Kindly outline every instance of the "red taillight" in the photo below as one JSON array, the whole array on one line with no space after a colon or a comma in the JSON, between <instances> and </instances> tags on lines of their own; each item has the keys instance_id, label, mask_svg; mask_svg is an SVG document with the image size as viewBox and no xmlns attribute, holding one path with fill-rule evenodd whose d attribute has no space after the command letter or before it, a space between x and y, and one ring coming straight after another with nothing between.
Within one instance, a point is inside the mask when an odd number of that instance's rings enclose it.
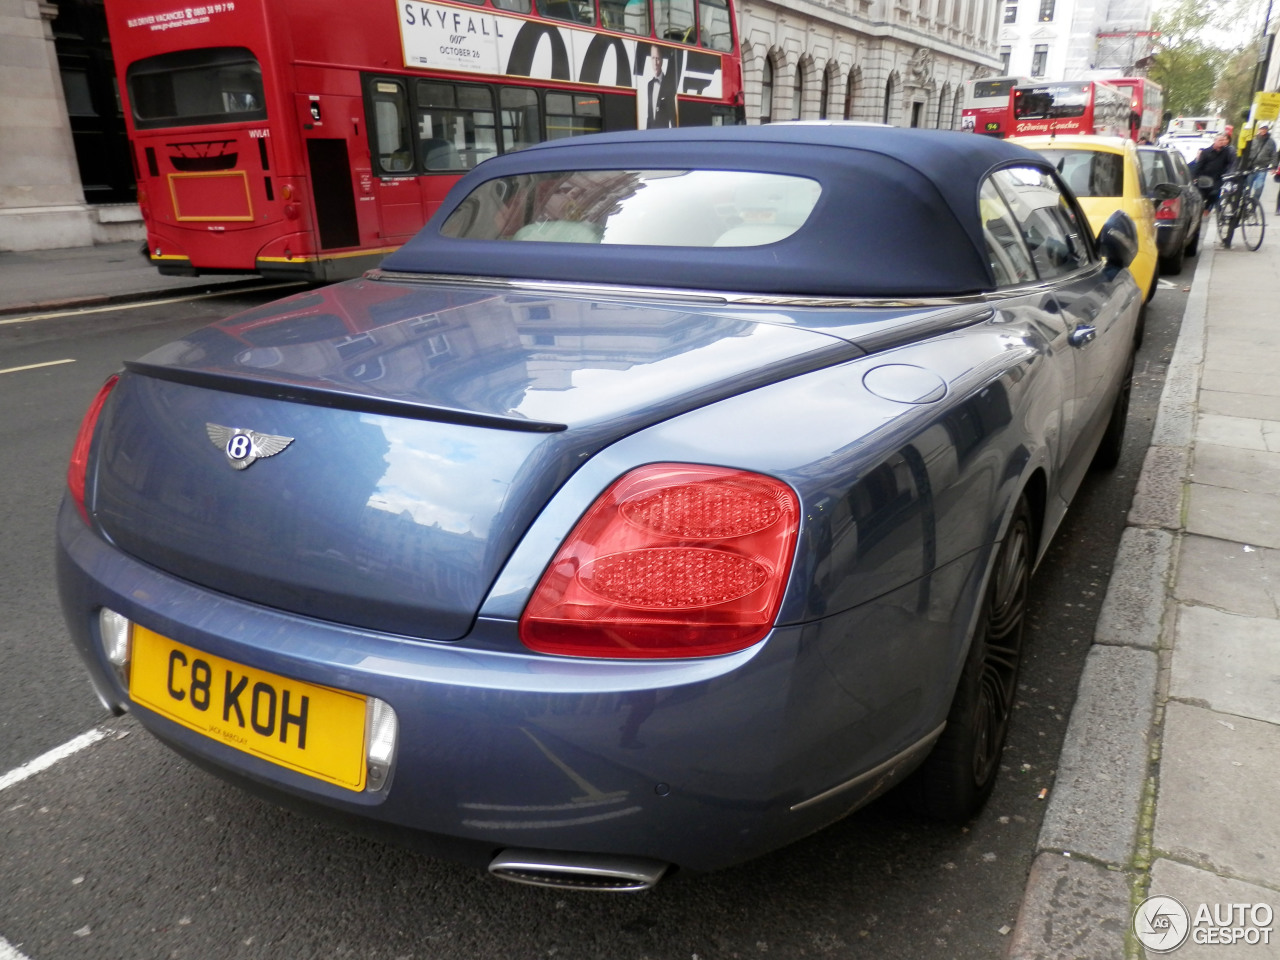
<instances>
[{"instance_id":1,"label":"red taillight","mask_svg":"<svg viewBox=\"0 0 1280 960\"><path fill-rule=\"evenodd\" d=\"M1155 219L1160 220L1178 220L1181 216L1181 208L1182 202L1181 197L1175 197L1161 202L1158 206L1155 213Z\"/></svg>"},{"instance_id":2,"label":"red taillight","mask_svg":"<svg viewBox=\"0 0 1280 960\"><path fill-rule=\"evenodd\" d=\"M541 653L600 658L659 658L710 656L742 649L762 639L773 626L789 574L799 523L799 500L791 488L776 479L739 470L683 464L652 464L633 471L614 483L582 517L546 571L519 621L521 641Z\"/></svg>"},{"instance_id":3,"label":"red taillight","mask_svg":"<svg viewBox=\"0 0 1280 960\"><path fill-rule=\"evenodd\" d=\"M67 471L67 483L72 498L82 518L87 524L89 520L85 500L86 476L90 450L98 418L109 394L119 380L118 376L113 375L104 382L88 409L81 423L72 451Z\"/></svg>"}]
</instances>

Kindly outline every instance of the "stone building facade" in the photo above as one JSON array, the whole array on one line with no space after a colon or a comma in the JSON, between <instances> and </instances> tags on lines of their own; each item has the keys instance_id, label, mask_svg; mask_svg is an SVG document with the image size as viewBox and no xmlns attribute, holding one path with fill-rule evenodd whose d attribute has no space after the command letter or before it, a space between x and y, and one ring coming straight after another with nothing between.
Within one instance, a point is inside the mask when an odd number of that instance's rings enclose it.
<instances>
[{"instance_id":1,"label":"stone building facade","mask_svg":"<svg viewBox=\"0 0 1280 960\"><path fill-rule=\"evenodd\" d=\"M997 49L999 0L788 0L787 4L766 0L743 0L740 17L747 122L794 119L849 119L908 127L958 129L964 81L998 74L1000 66Z\"/></svg>"},{"instance_id":2,"label":"stone building facade","mask_svg":"<svg viewBox=\"0 0 1280 960\"><path fill-rule=\"evenodd\" d=\"M41 0L0 0L0 251L48 249L143 238L141 216L135 203L130 202L132 177L120 148L124 133L105 37L105 21L69 16L58 4Z\"/></svg>"}]
</instances>

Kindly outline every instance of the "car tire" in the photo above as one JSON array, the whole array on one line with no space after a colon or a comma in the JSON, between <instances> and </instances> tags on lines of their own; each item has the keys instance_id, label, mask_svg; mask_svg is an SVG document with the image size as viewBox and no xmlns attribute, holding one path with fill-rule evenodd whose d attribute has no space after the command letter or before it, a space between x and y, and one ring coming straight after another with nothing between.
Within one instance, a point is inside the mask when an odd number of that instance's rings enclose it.
<instances>
[{"instance_id":1,"label":"car tire","mask_svg":"<svg viewBox=\"0 0 1280 960\"><path fill-rule=\"evenodd\" d=\"M1102 438L1093 458L1091 465L1094 469L1105 471L1112 470L1119 464L1123 450L1124 436L1129 412L1134 365L1131 357Z\"/></svg>"},{"instance_id":2,"label":"car tire","mask_svg":"<svg viewBox=\"0 0 1280 960\"><path fill-rule=\"evenodd\" d=\"M1195 232L1186 248L1186 256L1196 256L1198 253L1198 248L1201 236L1201 229L1198 225Z\"/></svg>"},{"instance_id":3,"label":"car tire","mask_svg":"<svg viewBox=\"0 0 1280 960\"><path fill-rule=\"evenodd\" d=\"M993 790L1015 700L1031 570L1034 559L1034 540L1031 513L1025 496L1020 498L999 548L985 588L979 616L943 732L923 763L903 785L906 803L920 816L963 825L980 811Z\"/></svg>"}]
</instances>

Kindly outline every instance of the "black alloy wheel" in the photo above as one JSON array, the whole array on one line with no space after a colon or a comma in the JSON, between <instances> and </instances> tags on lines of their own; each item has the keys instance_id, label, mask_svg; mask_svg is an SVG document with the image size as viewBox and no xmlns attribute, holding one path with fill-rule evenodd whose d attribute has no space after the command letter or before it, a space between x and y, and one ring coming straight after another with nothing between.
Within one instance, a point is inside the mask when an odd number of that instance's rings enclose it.
<instances>
[{"instance_id":1,"label":"black alloy wheel","mask_svg":"<svg viewBox=\"0 0 1280 960\"><path fill-rule=\"evenodd\" d=\"M998 556L986 602L980 689L974 722L976 733L973 756L973 775L975 784L993 785L1013 709L1022 649L1022 640L1031 563L1029 518L1024 512L1015 518Z\"/></svg>"},{"instance_id":2,"label":"black alloy wheel","mask_svg":"<svg viewBox=\"0 0 1280 960\"><path fill-rule=\"evenodd\" d=\"M1034 555L1034 537L1030 511L1025 498L1020 498L990 573L980 614L943 733L920 768L902 785L906 801L920 814L951 823L965 823L980 811L994 788L1015 699L1031 571Z\"/></svg>"}]
</instances>

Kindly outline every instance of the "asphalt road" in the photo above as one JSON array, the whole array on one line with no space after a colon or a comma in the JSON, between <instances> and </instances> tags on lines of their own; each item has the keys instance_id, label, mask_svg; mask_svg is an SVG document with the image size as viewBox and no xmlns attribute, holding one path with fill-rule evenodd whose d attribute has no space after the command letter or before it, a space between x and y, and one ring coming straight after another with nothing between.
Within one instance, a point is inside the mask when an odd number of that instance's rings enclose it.
<instances>
[{"instance_id":1,"label":"asphalt road","mask_svg":"<svg viewBox=\"0 0 1280 960\"><path fill-rule=\"evenodd\" d=\"M1192 260L1178 283L1166 283L1149 308L1146 341L1139 354L1125 456L1116 472L1089 477L1034 582L1020 693L1001 778L987 810L965 830L924 823L900 810L892 795L798 844L733 870L672 880L645 894L612 896L550 891L500 883L476 871L338 832L250 797L186 764L128 719L106 717L64 635L51 568L54 516L64 483L65 462L82 413L104 378L120 364L205 322L262 301L244 298L128 308L103 319L111 332L61 331L55 339L0 340L0 477L0 884L0 960L353 957L476 960L546 957L621 960L824 957L929 960L1002 957L1016 915L1075 692L1152 425L1194 267ZM16 769L92 730L100 740L23 779Z\"/></svg>"}]
</instances>

